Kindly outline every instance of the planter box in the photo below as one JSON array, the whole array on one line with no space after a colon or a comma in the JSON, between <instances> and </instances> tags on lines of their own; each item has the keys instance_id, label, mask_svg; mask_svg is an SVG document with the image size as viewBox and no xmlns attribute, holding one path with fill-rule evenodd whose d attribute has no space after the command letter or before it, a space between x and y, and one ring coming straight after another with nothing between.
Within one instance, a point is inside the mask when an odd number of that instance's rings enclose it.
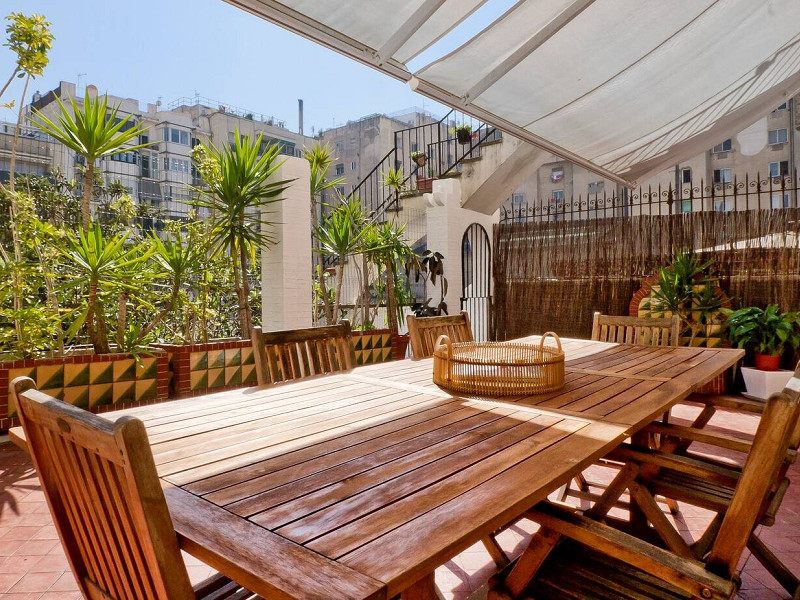
<instances>
[{"instance_id":1,"label":"planter box","mask_svg":"<svg viewBox=\"0 0 800 600\"><path fill-rule=\"evenodd\" d=\"M419 193L431 193L432 191L433 178L417 177L417 189Z\"/></svg>"},{"instance_id":2,"label":"planter box","mask_svg":"<svg viewBox=\"0 0 800 600\"><path fill-rule=\"evenodd\" d=\"M759 399L765 400L774 393L782 391L793 375L793 371L788 370L770 371L765 371L748 367L742 367L741 370L746 387L748 395Z\"/></svg>"},{"instance_id":3,"label":"planter box","mask_svg":"<svg viewBox=\"0 0 800 600\"><path fill-rule=\"evenodd\" d=\"M34 380L39 390L76 406L97 412L143 405L165 400L168 396L168 361L166 352L155 351L151 356L141 356L138 364L132 355L123 353L102 355L88 354L73 355L65 357L17 360L0 362L0 431L19 425L15 406L8 391L9 382L20 376L28 376Z\"/></svg>"},{"instance_id":4,"label":"planter box","mask_svg":"<svg viewBox=\"0 0 800 600\"><path fill-rule=\"evenodd\" d=\"M170 394L175 397L184 397L198 395L216 390L243 387L257 385L257 378L251 340L238 339L221 339L204 343L180 345L176 344L155 344L154 347L164 350L168 356L171 379L169 386Z\"/></svg>"},{"instance_id":5,"label":"planter box","mask_svg":"<svg viewBox=\"0 0 800 600\"><path fill-rule=\"evenodd\" d=\"M392 360L392 334L390 329L380 329L374 330L352 331L352 335L354 345L356 365L363 365L387 362Z\"/></svg>"}]
</instances>

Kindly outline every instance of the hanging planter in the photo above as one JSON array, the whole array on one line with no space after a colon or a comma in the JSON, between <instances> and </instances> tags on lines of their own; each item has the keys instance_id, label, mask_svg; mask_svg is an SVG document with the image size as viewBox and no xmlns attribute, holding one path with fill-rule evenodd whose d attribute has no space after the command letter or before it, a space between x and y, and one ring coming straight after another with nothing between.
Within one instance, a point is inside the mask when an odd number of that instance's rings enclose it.
<instances>
[{"instance_id":1,"label":"hanging planter","mask_svg":"<svg viewBox=\"0 0 800 600\"><path fill-rule=\"evenodd\" d=\"M412 152L410 156L412 161L419 167L423 167L427 162L428 158L425 152Z\"/></svg>"}]
</instances>

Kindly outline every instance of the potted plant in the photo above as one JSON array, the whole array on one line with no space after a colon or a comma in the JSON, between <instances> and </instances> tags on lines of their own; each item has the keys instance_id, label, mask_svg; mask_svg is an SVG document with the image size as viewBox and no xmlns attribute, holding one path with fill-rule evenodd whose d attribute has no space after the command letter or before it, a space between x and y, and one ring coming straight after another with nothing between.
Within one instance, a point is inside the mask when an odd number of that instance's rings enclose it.
<instances>
[{"instance_id":1,"label":"potted plant","mask_svg":"<svg viewBox=\"0 0 800 600\"><path fill-rule=\"evenodd\" d=\"M726 310L727 317L726 326L728 338L733 346L744 349L754 358L755 368L743 367L742 372L748 394L764 399L773 393L782 389L791 376L792 371L779 371L780 357L786 349L796 350L800 342L800 314L796 312L787 312L781 313L777 305L770 305L765 309L749 307L734 311Z\"/></svg>"},{"instance_id":2,"label":"potted plant","mask_svg":"<svg viewBox=\"0 0 800 600\"><path fill-rule=\"evenodd\" d=\"M454 135L455 135L458 142L463 145L470 144L472 139L472 129L471 125L467 124L462 124L454 127L449 130Z\"/></svg>"},{"instance_id":3,"label":"potted plant","mask_svg":"<svg viewBox=\"0 0 800 600\"><path fill-rule=\"evenodd\" d=\"M424 167L427 162L428 158L426 153L421 151L415 151L410 154L411 160L419 167Z\"/></svg>"},{"instance_id":4,"label":"potted plant","mask_svg":"<svg viewBox=\"0 0 800 600\"><path fill-rule=\"evenodd\" d=\"M440 289L440 302L435 306L431 306L432 298L428 298L423 301L417 301L410 307L416 317L439 316L448 314L445 298L448 288L448 282L444 275L443 258L441 253L429 250L425 250L421 256L413 256L406 264L406 274L414 272L416 282L422 277L436 287L438 278Z\"/></svg>"},{"instance_id":5,"label":"potted plant","mask_svg":"<svg viewBox=\"0 0 800 600\"><path fill-rule=\"evenodd\" d=\"M417 189L419 193L428 193L432 192L432 185L435 174L433 167L427 167L427 175L428 176L424 177L418 174L417 177Z\"/></svg>"}]
</instances>

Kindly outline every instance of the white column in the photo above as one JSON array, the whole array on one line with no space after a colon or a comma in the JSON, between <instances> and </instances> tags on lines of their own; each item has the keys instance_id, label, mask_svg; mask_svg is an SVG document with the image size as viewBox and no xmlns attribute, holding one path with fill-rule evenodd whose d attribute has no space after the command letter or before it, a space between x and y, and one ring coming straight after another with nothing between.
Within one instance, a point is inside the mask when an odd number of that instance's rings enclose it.
<instances>
[{"instance_id":1,"label":"white column","mask_svg":"<svg viewBox=\"0 0 800 600\"><path fill-rule=\"evenodd\" d=\"M262 326L265 331L311 327L312 323L312 269L309 164L303 158L287 157L274 176L276 180L294 180L283 194L283 201L271 204L266 209L265 220L274 223L270 231L277 243L262 251Z\"/></svg>"},{"instance_id":2,"label":"white column","mask_svg":"<svg viewBox=\"0 0 800 600\"><path fill-rule=\"evenodd\" d=\"M472 223L480 223L486 230L491 244L493 240L493 225L498 219L497 213L487 215L461 207L461 181L456 178L446 178L433 181L433 192L424 195L428 205L427 216L427 249L441 253L444 257L445 276L448 281L448 292L445 297L449 315L456 314L461 308L462 278L461 251L462 239L465 232ZM436 305L439 298L438 285L437 290L429 289L428 293L433 298L432 305Z\"/></svg>"}]
</instances>

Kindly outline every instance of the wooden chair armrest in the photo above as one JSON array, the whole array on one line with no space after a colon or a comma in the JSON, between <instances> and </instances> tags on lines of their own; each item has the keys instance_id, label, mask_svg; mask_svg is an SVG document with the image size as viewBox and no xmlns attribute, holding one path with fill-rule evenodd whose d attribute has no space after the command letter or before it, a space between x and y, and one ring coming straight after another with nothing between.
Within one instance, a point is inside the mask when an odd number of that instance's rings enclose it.
<instances>
[{"instance_id":1,"label":"wooden chair armrest","mask_svg":"<svg viewBox=\"0 0 800 600\"><path fill-rule=\"evenodd\" d=\"M716 407L740 410L758 414L762 413L765 405L765 401L748 399L741 396L723 395L714 395L692 394L686 400Z\"/></svg>"},{"instance_id":2,"label":"wooden chair armrest","mask_svg":"<svg viewBox=\"0 0 800 600\"><path fill-rule=\"evenodd\" d=\"M719 432L711 432L707 430L696 428L665 423L653 422L645 427L643 431L689 440L696 441L747 454L752 448L752 441L750 440Z\"/></svg>"},{"instance_id":3,"label":"wooden chair armrest","mask_svg":"<svg viewBox=\"0 0 800 600\"><path fill-rule=\"evenodd\" d=\"M636 447L629 444L623 444L608 454L609 458L625 462L633 461L643 464L648 464L681 472L687 474L705 478L711 481L724 485L735 487L740 475L739 471L693 458L652 449Z\"/></svg>"},{"instance_id":4,"label":"wooden chair armrest","mask_svg":"<svg viewBox=\"0 0 800 600\"><path fill-rule=\"evenodd\" d=\"M707 570L702 562L689 558L684 558L599 522L572 511L542 501L528 512L527 516L541 525L651 574L685 591L694 597L720 600L731 598L736 591L732 582L715 575Z\"/></svg>"}]
</instances>

